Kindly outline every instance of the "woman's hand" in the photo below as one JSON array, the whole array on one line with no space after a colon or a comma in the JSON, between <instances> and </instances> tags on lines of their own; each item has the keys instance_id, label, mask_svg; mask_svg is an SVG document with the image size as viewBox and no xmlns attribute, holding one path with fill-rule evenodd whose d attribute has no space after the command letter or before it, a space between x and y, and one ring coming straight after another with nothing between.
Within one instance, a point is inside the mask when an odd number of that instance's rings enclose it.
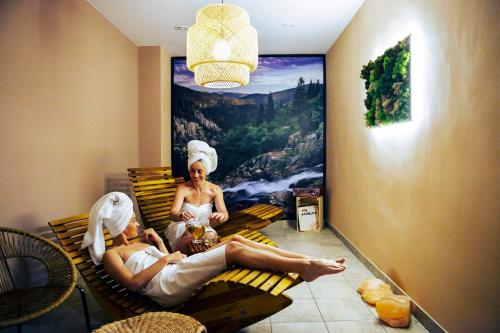
<instances>
[{"instance_id":1,"label":"woman's hand","mask_svg":"<svg viewBox=\"0 0 500 333\"><path fill-rule=\"evenodd\" d=\"M189 211L183 211L179 216L181 220L186 222L187 221L191 219L197 218L195 217L197 216L193 213Z\"/></svg>"},{"instance_id":2,"label":"woman's hand","mask_svg":"<svg viewBox=\"0 0 500 333\"><path fill-rule=\"evenodd\" d=\"M181 244L188 244L193 238L193 236L187 231L185 231L182 235L179 241Z\"/></svg>"},{"instance_id":3,"label":"woman's hand","mask_svg":"<svg viewBox=\"0 0 500 333\"><path fill-rule=\"evenodd\" d=\"M145 230L141 236L143 241L144 241L157 246L163 243L163 241L159 235L158 235L154 229L150 228Z\"/></svg>"},{"instance_id":4,"label":"woman's hand","mask_svg":"<svg viewBox=\"0 0 500 333\"><path fill-rule=\"evenodd\" d=\"M175 246L176 247L171 249L174 251L180 251L183 253L190 254L191 252L189 248L189 244L190 244L193 238L193 236L187 231L185 231L177 242Z\"/></svg>"},{"instance_id":5,"label":"woman's hand","mask_svg":"<svg viewBox=\"0 0 500 333\"><path fill-rule=\"evenodd\" d=\"M169 264L177 263L177 262L181 261L187 257L186 255L181 253L180 251L176 251L176 252L169 254L163 257L164 259L168 261Z\"/></svg>"},{"instance_id":6,"label":"woman's hand","mask_svg":"<svg viewBox=\"0 0 500 333\"><path fill-rule=\"evenodd\" d=\"M219 212L215 212L210 215L208 219L209 219L211 226L222 224L225 220L225 214Z\"/></svg>"}]
</instances>

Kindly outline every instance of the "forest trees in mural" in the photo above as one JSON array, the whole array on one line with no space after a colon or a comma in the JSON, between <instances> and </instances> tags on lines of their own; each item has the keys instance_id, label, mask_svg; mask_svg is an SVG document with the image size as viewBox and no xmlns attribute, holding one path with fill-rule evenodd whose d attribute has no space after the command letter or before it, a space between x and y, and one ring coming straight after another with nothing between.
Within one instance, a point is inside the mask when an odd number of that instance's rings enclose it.
<instances>
[{"instance_id":1,"label":"forest trees in mural","mask_svg":"<svg viewBox=\"0 0 500 333\"><path fill-rule=\"evenodd\" d=\"M259 69L253 74L249 86L228 90L207 89L195 86L190 72L186 70L184 58L173 58L172 117L172 163L174 175L189 178L186 160L186 147L189 140L196 139L206 141L217 150L219 161L217 170L209 175L209 180L223 187L225 201L230 211L244 208L259 202L276 204L284 208L288 218L295 218L295 203L290 191L294 187L323 186L324 158L324 121L325 117L324 86L324 56L286 57L259 57Z\"/></svg>"}]
</instances>

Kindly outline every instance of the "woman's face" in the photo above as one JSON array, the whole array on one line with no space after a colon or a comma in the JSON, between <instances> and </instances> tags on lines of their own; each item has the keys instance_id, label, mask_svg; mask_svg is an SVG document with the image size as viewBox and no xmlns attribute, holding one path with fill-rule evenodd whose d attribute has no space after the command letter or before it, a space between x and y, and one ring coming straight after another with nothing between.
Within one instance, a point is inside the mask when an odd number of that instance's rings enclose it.
<instances>
[{"instance_id":1,"label":"woman's face","mask_svg":"<svg viewBox=\"0 0 500 333\"><path fill-rule=\"evenodd\" d=\"M138 229L140 225L137 220L135 213L133 213L131 218L125 230L124 229L124 233L127 237L128 238L132 238L138 236Z\"/></svg>"},{"instance_id":2,"label":"woman's face","mask_svg":"<svg viewBox=\"0 0 500 333\"><path fill-rule=\"evenodd\" d=\"M201 161L195 161L191 166L189 170L191 180L192 180L193 184L198 185L202 183L206 178L206 171Z\"/></svg>"}]
</instances>

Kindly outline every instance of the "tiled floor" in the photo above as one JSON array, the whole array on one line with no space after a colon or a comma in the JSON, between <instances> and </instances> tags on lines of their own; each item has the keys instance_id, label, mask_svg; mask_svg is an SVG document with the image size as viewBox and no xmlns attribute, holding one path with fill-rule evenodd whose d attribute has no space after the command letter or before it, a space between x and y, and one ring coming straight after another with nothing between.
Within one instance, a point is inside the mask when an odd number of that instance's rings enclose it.
<instances>
[{"instance_id":1,"label":"tiled floor","mask_svg":"<svg viewBox=\"0 0 500 333\"><path fill-rule=\"evenodd\" d=\"M322 277L311 283L302 283L286 292L294 301L289 307L269 318L239 331L239 333L362 333L395 333L399 332L420 333L428 331L413 317L409 329L393 329L378 321L375 310L362 301L355 289L361 280L373 276L339 239L329 229L325 229L320 233L306 232L300 233L295 230L295 222L279 221L262 230L265 234L278 243L281 248L319 257L327 258L346 257L347 270L343 273L331 276ZM38 333L53 332L85 332L85 327L79 295L75 290L68 300L61 306L55 310L22 326L24 333L34 332ZM88 295L89 310L93 329L112 321L95 301L92 296ZM16 332L15 326L5 329L0 329L0 333Z\"/></svg>"},{"instance_id":2,"label":"tiled floor","mask_svg":"<svg viewBox=\"0 0 500 333\"><path fill-rule=\"evenodd\" d=\"M297 332L318 333L386 333L402 332L417 333L429 332L413 317L409 329L397 329L391 328L378 321L375 309L364 302L356 291L357 287L362 280L374 276L330 230L325 228L321 233L305 232L296 232L294 222L280 221L262 230L266 235L278 243L281 248L299 252L316 257L329 258L346 257L346 271L340 274L322 277L311 283L304 282L285 292L295 300L289 307L265 320L239 331L239 333L293 333Z\"/></svg>"}]
</instances>

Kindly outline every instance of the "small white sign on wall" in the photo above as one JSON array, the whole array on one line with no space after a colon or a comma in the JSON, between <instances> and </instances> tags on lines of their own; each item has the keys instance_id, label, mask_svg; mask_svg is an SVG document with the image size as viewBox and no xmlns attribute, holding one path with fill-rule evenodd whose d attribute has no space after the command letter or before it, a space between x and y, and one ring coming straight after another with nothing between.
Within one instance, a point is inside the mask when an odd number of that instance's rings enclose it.
<instances>
[{"instance_id":1,"label":"small white sign on wall","mask_svg":"<svg viewBox=\"0 0 500 333\"><path fill-rule=\"evenodd\" d=\"M305 206L297 208L298 227L299 231L314 231L318 229L318 205L312 205L310 206Z\"/></svg>"}]
</instances>

